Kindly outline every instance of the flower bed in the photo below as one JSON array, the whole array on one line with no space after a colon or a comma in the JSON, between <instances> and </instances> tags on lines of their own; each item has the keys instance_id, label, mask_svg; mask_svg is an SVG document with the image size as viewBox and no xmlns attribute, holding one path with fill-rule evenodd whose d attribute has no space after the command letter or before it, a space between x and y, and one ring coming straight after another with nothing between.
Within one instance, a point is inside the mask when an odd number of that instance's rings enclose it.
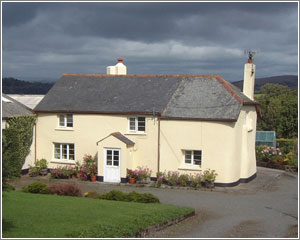
<instances>
[{"instance_id":1,"label":"flower bed","mask_svg":"<svg viewBox=\"0 0 300 240\"><path fill-rule=\"evenodd\" d=\"M257 146L256 149L256 155L257 165L259 166L272 168L284 170L293 168L294 169L298 169L298 162L297 153L295 152L290 152L286 154L283 153L280 148L278 148L267 146ZM291 167L286 167L289 166Z\"/></svg>"},{"instance_id":2,"label":"flower bed","mask_svg":"<svg viewBox=\"0 0 300 240\"><path fill-rule=\"evenodd\" d=\"M215 179L218 174L213 170L207 169L209 170L205 170L203 174L199 173L195 174L181 174L177 171L159 172L157 174L157 180L155 184L155 187L161 187L162 184L173 187L176 186L185 187L189 187L195 189L201 188L204 184L206 180L207 181L214 183Z\"/></svg>"},{"instance_id":3,"label":"flower bed","mask_svg":"<svg viewBox=\"0 0 300 240\"><path fill-rule=\"evenodd\" d=\"M151 176L152 170L146 167L142 167L138 166L136 170L127 169L127 177L129 181L132 181L133 184L135 182L140 183L148 183L150 182L150 178ZM130 180L130 179L134 179L134 181Z\"/></svg>"},{"instance_id":4,"label":"flower bed","mask_svg":"<svg viewBox=\"0 0 300 240\"><path fill-rule=\"evenodd\" d=\"M81 164L77 161L75 165L75 167L71 166L57 167L56 169L52 169L50 172L52 178L61 179L66 179L74 177L76 177L82 180L90 180L94 181L96 180L97 170L96 160L90 155L85 155L83 158L83 163Z\"/></svg>"}]
</instances>

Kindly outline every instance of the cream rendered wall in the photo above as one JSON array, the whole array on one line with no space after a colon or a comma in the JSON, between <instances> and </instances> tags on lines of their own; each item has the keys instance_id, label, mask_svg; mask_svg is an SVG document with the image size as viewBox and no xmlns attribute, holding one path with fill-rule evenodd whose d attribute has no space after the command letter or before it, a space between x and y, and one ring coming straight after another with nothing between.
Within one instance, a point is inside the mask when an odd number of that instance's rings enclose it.
<instances>
[{"instance_id":1,"label":"cream rendered wall","mask_svg":"<svg viewBox=\"0 0 300 240\"><path fill-rule=\"evenodd\" d=\"M90 154L93 156L97 156L98 149L96 143L97 142L114 132L120 132L135 143L133 150L132 168L143 165L148 167L154 171L153 176L154 176L157 169L157 120L151 116L146 117L146 134L139 134L129 133L129 127L128 116L116 115L84 114L73 114L73 130L58 129L58 114L54 114L38 113L37 122L37 159L46 158L49 163L50 161L49 168L55 168L58 166L65 165L54 160L54 142L61 143L75 143L75 158L81 162L84 154Z\"/></svg>"},{"instance_id":2,"label":"cream rendered wall","mask_svg":"<svg viewBox=\"0 0 300 240\"><path fill-rule=\"evenodd\" d=\"M241 178L250 178L256 171L255 148L256 116L255 107L251 106L243 107L237 122L191 121L165 120L161 120L161 150L160 171L169 170L190 173L196 173L208 169L215 169L218 175L215 182L226 183L232 183L237 181ZM197 166L188 165L184 163L184 155L183 150L202 150L202 163L201 167ZM248 133L248 125L251 125L252 131ZM246 119L246 113L249 113Z\"/></svg>"},{"instance_id":3,"label":"cream rendered wall","mask_svg":"<svg viewBox=\"0 0 300 240\"><path fill-rule=\"evenodd\" d=\"M237 177L231 174L233 167L238 169L239 167L233 165L231 160L235 157L234 144L232 144L235 135L233 130L235 126L235 123L195 121L161 120L161 160L160 171L169 170L184 172L199 172L209 168L211 169L215 169L219 175L216 181L219 182L233 182L231 181ZM184 155L183 150L202 150L202 162L201 167L188 165L184 163Z\"/></svg>"},{"instance_id":4,"label":"cream rendered wall","mask_svg":"<svg viewBox=\"0 0 300 240\"><path fill-rule=\"evenodd\" d=\"M251 106L244 106L241 113L243 114L243 132L242 130L243 136L242 134L243 148L241 158L241 178L247 178L252 175L256 173L256 158L255 147L256 135L257 115L255 109L255 107Z\"/></svg>"}]
</instances>

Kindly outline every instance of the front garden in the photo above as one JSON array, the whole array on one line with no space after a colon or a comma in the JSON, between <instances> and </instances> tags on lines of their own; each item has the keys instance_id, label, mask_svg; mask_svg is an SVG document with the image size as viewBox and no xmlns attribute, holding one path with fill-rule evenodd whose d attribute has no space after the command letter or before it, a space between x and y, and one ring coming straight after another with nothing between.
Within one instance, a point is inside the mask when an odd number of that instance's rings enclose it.
<instances>
[{"instance_id":1,"label":"front garden","mask_svg":"<svg viewBox=\"0 0 300 240\"><path fill-rule=\"evenodd\" d=\"M167 221L188 215L193 213L194 209L187 207L183 207L161 204L157 198L151 194L141 194L134 192L127 194L117 191L112 191L102 195L92 192L81 194L74 185L66 184L60 187L53 185L49 187L41 183L34 183L24 189L24 192L18 191L3 192L3 203L2 207L3 227L3 237L8 238L107 238L136 237L138 232L150 226L163 223ZM37 192L33 195L29 192ZM70 196L59 196L61 195L72 195Z\"/></svg>"},{"instance_id":2,"label":"front garden","mask_svg":"<svg viewBox=\"0 0 300 240\"><path fill-rule=\"evenodd\" d=\"M294 172L298 172L298 143L297 139L278 139L277 142L278 147L274 147L265 145L260 146L256 146L256 155L257 165L259 166L272 168L284 170Z\"/></svg>"}]
</instances>

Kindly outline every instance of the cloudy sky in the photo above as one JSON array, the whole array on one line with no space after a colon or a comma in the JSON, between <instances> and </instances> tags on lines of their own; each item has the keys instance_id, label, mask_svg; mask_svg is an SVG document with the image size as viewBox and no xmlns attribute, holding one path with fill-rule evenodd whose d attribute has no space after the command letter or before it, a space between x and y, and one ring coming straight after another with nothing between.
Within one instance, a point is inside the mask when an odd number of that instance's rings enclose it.
<instances>
[{"instance_id":1,"label":"cloudy sky","mask_svg":"<svg viewBox=\"0 0 300 240\"><path fill-rule=\"evenodd\" d=\"M244 54L244 49L256 49L259 53L253 58L257 68L256 77L266 77L280 75L298 75L298 2L236 3L206 3L202 2L186 3L182 2L158 3L114 3L96 2L90 3L82 2L58 3L2 2L2 77L13 77L26 80L41 80L58 79L63 72L74 73L93 73L106 74L106 66L116 64L119 57L123 57L129 74L219 74L224 78L230 81L242 80L243 76L243 66L248 57Z\"/></svg>"}]
</instances>

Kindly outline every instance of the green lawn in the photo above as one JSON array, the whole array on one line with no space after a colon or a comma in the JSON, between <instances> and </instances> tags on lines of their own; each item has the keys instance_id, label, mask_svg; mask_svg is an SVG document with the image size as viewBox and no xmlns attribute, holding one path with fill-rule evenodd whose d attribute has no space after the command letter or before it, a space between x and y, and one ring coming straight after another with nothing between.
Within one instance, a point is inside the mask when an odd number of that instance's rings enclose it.
<instances>
[{"instance_id":1,"label":"green lawn","mask_svg":"<svg viewBox=\"0 0 300 240\"><path fill-rule=\"evenodd\" d=\"M3 192L2 205L3 237L12 238L53 238L82 237L93 238L115 237L132 236L140 230L152 225L163 222L168 219L172 219L190 213L194 209L187 207L183 207L154 203L149 204L126 202L122 202L76 197L36 194L24 193L19 191Z\"/></svg>"}]
</instances>

